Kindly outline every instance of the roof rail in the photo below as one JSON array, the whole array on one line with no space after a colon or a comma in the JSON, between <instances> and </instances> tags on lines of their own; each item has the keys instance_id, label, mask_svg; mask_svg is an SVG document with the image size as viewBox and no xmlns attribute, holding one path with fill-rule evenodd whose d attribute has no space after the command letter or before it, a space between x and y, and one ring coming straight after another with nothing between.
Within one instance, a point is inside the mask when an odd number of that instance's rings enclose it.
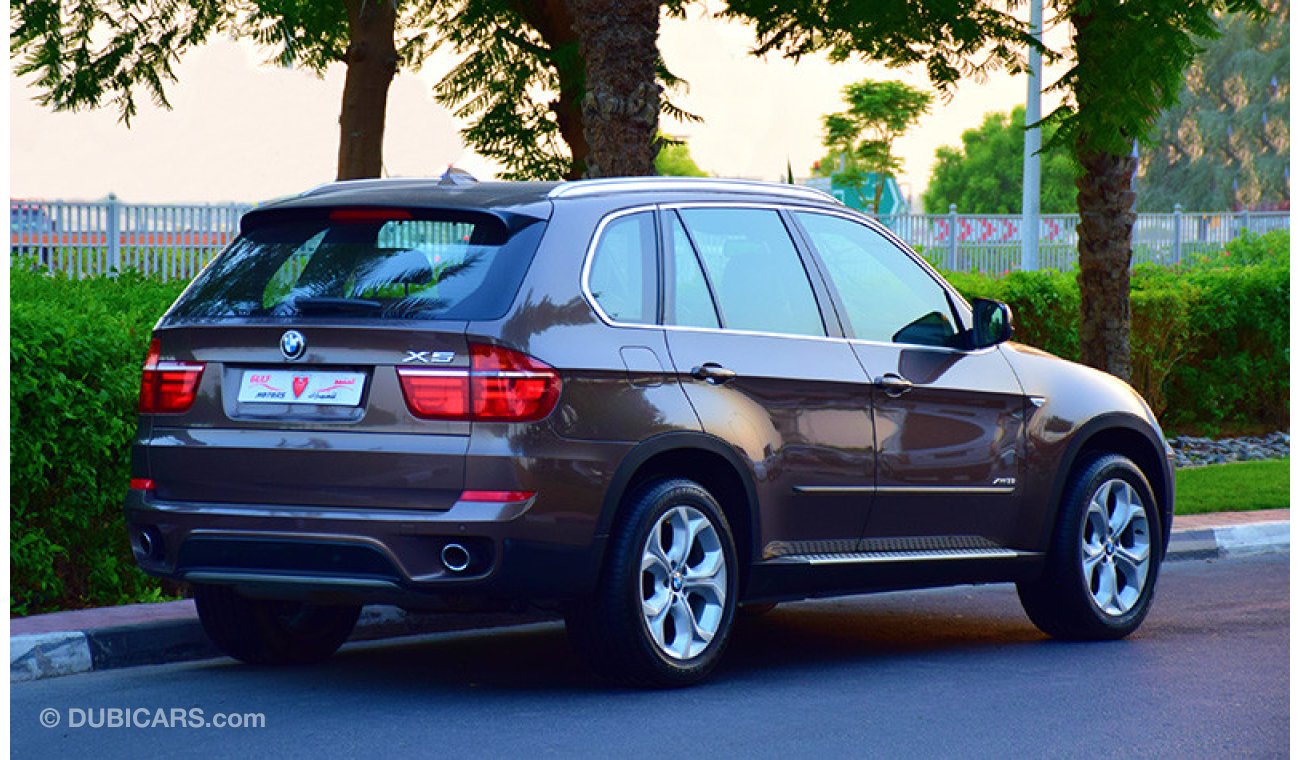
<instances>
[{"instance_id":1,"label":"roof rail","mask_svg":"<svg viewBox=\"0 0 1300 760\"><path fill-rule=\"evenodd\" d=\"M548 197L553 199L579 197L607 193L630 192L717 192L777 195L819 201L830 201L843 205L841 201L830 194L818 189L806 186L748 180L692 177L619 177L575 181L562 183L549 191Z\"/></svg>"}]
</instances>

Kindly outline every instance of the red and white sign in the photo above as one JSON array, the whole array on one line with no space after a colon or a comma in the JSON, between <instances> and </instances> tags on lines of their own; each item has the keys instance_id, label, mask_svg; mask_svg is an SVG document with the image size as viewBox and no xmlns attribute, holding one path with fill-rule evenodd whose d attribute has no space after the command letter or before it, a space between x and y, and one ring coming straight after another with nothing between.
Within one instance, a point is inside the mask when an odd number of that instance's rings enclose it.
<instances>
[{"instance_id":1,"label":"red and white sign","mask_svg":"<svg viewBox=\"0 0 1300 760\"><path fill-rule=\"evenodd\" d=\"M365 378L364 373L351 372L263 370L250 370L243 373L237 401L247 403L275 403L356 406L360 404Z\"/></svg>"}]
</instances>

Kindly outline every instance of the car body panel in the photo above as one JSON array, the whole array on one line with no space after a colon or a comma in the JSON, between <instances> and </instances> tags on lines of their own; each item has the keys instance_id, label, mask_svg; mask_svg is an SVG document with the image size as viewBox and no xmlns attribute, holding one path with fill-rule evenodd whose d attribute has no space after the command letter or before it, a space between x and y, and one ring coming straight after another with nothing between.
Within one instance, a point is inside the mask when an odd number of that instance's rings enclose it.
<instances>
[{"instance_id":1,"label":"car body panel","mask_svg":"<svg viewBox=\"0 0 1300 760\"><path fill-rule=\"evenodd\" d=\"M876 461L876 502L863 539L871 540L912 536L979 536L1006 547L1015 530L1022 495L1018 485L1022 465L1025 400L1015 374L997 348L969 352L942 348L892 345L854 341L853 348L867 373L874 379L890 373L913 383L910 390L893 396L880 387L874 388L873 407L878 451Z\"/></svg>"},{"instance_id":2,"label":"car body panel","mask_svg":"<svg viewBox=\"0 0 1300 760\"><path fill-rule=\"evenodd\" d=\"M1173 520L1174 481L1171 455L1156 418L1144 400L1128 384L1104 372L1070 362L1030 346L1009 341L1000 347L1020 380L1030 404L1026 422L1025 493L1031 503L1055 505L1064 491L1070 464L1084 451L1091 436L1110 430L1129 431L1144 443L1152 462L1143 468L1160 504L1165 529L1164 540L1168 542ZM1051 509L1026 510L1016 542L1022 545L1044 545L1055 521Z\"/></svg>"}]
</instances>

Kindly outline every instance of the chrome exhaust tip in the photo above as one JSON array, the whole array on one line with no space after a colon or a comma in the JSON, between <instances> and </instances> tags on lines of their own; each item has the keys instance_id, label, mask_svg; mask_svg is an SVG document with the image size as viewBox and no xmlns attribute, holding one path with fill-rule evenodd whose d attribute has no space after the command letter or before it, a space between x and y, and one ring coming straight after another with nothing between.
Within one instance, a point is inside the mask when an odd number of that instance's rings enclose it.
<instances>
[{"instance_id":1,"label":"chrome exhaust tip","mask_svg":"<svg viewBox=\"0 0 1300 760\"><path fill-rule=\"evenodd\" d=\"M142 558L154 559L160 547L160 542L155 539L150 529L146 528L135 531L135 539L136 549Z\"/></svg>"},{"instance_id":2,"label":"chrome exhaust tip","mask_svg":"<svg viewBox=\"0 0 1300 760\"><path fill-rule=\"evenodd\" d=\"M441 560L443 564L449 571L457 573L462 572L468 568L471 561L471 557L469 551L462 545L458 543L448 543L443 548L441 552Z\"/></svg>"}]
</instances>

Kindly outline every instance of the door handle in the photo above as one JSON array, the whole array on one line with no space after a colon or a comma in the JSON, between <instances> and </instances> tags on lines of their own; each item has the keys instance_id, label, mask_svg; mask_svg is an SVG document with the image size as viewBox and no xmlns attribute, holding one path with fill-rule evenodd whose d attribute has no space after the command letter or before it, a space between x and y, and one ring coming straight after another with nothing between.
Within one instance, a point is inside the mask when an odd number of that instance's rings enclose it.
<instances>
[{"instance_id":1,"label":"door handle","mask_svg":"<svg viewBox=\"0 0 1300 760\"><path fill-rule=\"evenodd\" d=\"M715 385L722 384L736 378L736 372L713 362L709 362L694 368L690 373L693 378L705 381Z\"/></svg>"},{"instance_id":2,"label":"door handle","mask_svg":"<svg viewBox=\"0 0 1300 760\"><path fill-rule=\"evenodd\" d=\"M886 393L889 397L898 397L910 391L913 387L913 383L905 378L893 373L886 373L875 382L875 385Z\"/></svg>"}]
</instances>

